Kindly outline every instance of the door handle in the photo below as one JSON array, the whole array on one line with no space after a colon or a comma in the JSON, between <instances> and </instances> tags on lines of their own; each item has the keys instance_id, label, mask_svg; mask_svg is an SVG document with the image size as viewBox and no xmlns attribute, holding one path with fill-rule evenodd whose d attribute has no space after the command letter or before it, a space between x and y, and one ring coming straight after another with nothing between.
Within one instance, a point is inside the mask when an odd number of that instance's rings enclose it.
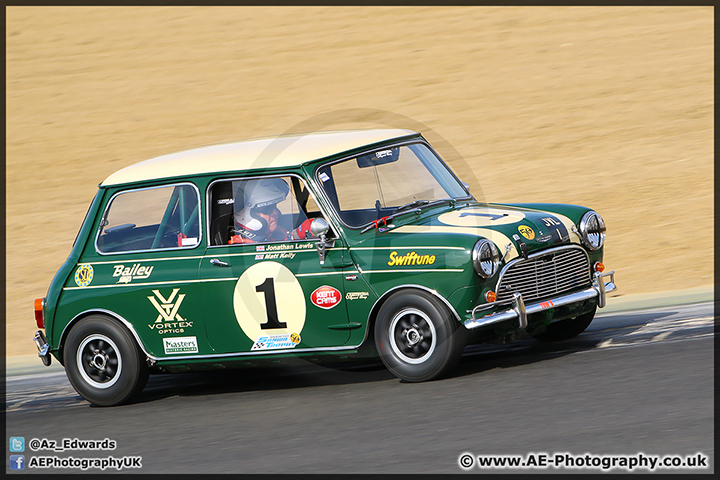
<instances>
[{"instance_id":1,"label":"door handle","mask_svg":"<svg viewBox=\"0 0 720 480\"><path fill-rule=\"evenodd\" d=\"M227 263L215 258L210 260L210 263L215 266L222 267L230 267L230 264Z\"/></svg>"}]
</instances>

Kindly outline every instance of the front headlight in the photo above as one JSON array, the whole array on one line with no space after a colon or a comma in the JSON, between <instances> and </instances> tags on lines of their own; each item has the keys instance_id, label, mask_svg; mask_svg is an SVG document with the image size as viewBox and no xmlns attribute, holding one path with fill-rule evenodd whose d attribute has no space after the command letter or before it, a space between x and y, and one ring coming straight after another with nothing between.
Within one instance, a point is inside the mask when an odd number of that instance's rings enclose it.
<instances>
[{"instance_id":1,"label":"front headlight","mask_svg":"<svg viewBox=\"0 0 720 480\"><path fill-rule=\"evenodd\" d=\"M584 244L591 250L597 250L603 246L606 234L605 233L606 230L604 222L601 216L597 213L593 211L588 211L582 218L579 225L580 236Z\"/></svg>"},{"instance_id":2,"label":"front headlight","mask_svg":"<svg viewBox=\"0 0 720 480\"><path fill-rule=\"evenodd\" d=\"M500 262L499 253L494 243L486 239L480 239L475 245L473 249L472 258L474 267L478 274L484 278L488 278L494 275L497 271Z\"/></svg>"}]
</instances>

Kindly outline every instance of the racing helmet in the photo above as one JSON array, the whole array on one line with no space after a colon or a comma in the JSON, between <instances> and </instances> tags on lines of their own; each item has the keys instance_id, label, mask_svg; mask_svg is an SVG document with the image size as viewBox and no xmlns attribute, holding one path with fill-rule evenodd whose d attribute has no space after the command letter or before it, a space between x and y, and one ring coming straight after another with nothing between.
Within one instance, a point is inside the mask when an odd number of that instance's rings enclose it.
<instances>
[{"instance_id":1,"label":"racing helmet","mask_svg":"<svg viewBox=\"0 0 720 480\"><path fill-rule=\"evenodd\" d=\"M235 198L235 215L236 231L248 238L253 239L260 235L267 234L268 222L257 214L264 210L275 206L287 198L289 187L287 183L280 178L263 179L234 182Z\"/></svg>"}]
</instances>

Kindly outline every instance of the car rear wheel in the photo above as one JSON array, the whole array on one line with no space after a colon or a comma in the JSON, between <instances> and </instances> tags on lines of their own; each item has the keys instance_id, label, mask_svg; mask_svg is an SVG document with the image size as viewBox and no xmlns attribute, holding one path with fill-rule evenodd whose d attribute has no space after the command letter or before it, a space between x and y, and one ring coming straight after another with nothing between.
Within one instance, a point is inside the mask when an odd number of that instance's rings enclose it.
<instances>
[{"instance_id":1,"label":"car rear wheel","mask_svg":"<svg viewBox=\"0 0 720 480\"><path fill-rule=\"evenodd\" d=\"M130 332L123 326L114 320L100 315L92 315L79 321L69 332L63 352L64 363L69 380L77 392L88 401L99 406L111 406L125 403L141 391L147 382L149 372L140 350Z\"/></svg>"},{"instance_id":2,"label":"car rear wheel","mask_svg":"<svg viewBox=\"0 0 720 480\"><path fill-rule=\"evenodd\" d=\"M588 328L595 316L596 308L589 312L570 319L563 320L550 324L544 332L533 336L535 338L542 341L557 341L566 340L577 336Z\"/></svg>"},{"instance_id":3,"label":"car rear wheel","mask_svg":"<svg viewBox=\"0 0 720 480\"><path fill-rule=\"evenodd\" d=\"M377 350L382 361L393 374L405 381L418 382L436 379L446 374L460 358L465 344L461 328L446 307L430 295L423 292L399 292L390 297L380 308L374 333Z\"/></svg>"}]
</instances>

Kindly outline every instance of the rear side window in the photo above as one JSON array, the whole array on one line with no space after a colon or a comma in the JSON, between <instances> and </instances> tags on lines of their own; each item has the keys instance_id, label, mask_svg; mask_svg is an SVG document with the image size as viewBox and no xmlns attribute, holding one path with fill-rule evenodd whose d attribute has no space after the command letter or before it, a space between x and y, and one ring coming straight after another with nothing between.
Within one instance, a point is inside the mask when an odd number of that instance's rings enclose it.
<instances>
[{"instance_id":1,"label":"rear side window","mask_svg":"<svg viewBox=\"0 0 720 480\"><path fill-rule=\"evenodd\" d=\"M192 248L200 243L199 219L199 195L197 190L191 183L166 186L134 190L119 193L112 198L105 212L100 228L96 244L99 253L109 253L183 248Z\"/></svg>"}]
</instances>

